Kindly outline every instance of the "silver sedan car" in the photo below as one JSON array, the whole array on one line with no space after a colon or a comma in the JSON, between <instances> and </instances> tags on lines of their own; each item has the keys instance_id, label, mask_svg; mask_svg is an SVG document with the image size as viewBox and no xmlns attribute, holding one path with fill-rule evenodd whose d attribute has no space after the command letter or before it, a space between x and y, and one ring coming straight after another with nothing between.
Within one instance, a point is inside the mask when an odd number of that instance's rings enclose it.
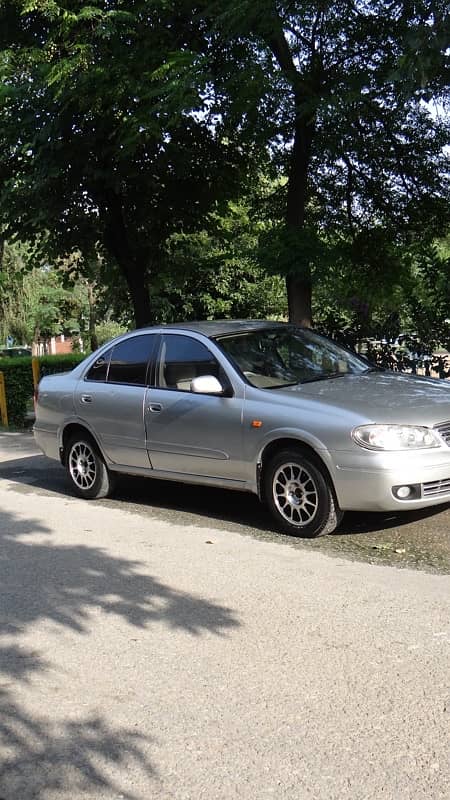
<instances>
[{"instance_id":1,"label":"silver sedan car","mask_svg":"<svg viewBox=\"0 0 450 800\"><path fill-rule=\"evenodd\" d=\"M401 511L450 502L450 386L447 382L383 371L311 330L267 321L227 321L178 324L137 330L113 340L88 357L70 373L45 377L39 383L34 432L37 444L47 456L62 461L75 494L88 499L105 497L111 490L118 472L254 492L266 503L282 531L311 538L332 532L340 523L344 510Z\"/></svg>"}]
</instances>

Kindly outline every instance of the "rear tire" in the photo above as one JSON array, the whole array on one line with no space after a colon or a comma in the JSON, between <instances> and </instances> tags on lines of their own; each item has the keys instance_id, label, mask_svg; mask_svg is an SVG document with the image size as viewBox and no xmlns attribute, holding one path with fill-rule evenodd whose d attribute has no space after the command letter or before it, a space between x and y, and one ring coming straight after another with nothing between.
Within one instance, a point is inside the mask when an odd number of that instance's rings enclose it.
<instances>
[{"instance_id":1,"label":"rear tire","mask_svg":"<svg viewBox=\"0 0 450 800\"><path fill-rule=\"evenodd\" d=\"M80 434L72 437L67 444L65 463L66 470L73 492L79 497L86 499L100 499L109 495L113 487L113 480L94 440L87 434Z\"/></svg>"},{"instance_id":2,"label":"rear tire","mask_svg":"<svg viewBox=\"0 0 450 800\"><path fill-rule=\"evenodd\" d=\"M274 456L265 469L263 478L264 494L268 507L278 526L285 533L300 537L315 538L333 532L342 521L343 513L339 508L325 471L315 459L301 450L293 448L281 451Z\"/></svg>"}]
</instances>

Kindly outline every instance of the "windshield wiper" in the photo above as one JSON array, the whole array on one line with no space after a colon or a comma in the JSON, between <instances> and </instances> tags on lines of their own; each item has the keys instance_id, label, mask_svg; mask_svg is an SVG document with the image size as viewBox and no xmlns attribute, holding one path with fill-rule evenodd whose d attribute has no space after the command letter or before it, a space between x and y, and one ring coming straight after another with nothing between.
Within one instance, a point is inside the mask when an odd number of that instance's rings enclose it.
<instances>
[{"instance_id":1,"label":"windshield wiper","mask_svg":"<svg viewBox=\"0 0 450 800\"><path fill-rule=\"evenodd\" d=\"M274 389L278 389L282 388L295 386L299 384L299 381L296 381L292 382L279 384L263 387L263 388L271 390Z\"/></svg>"},{"instance_id":2,"label":"windshield wiper","mask_svg":"<svg viewBox=\"0 0 450 800\"><path fill-rule=\"evenodd\" d=\"M301 381L302 385L307 383L325 380L335 378L341 378L355 373L345 372L335 372L331 373L324 373Z\"/></svg>"}]
</instances>

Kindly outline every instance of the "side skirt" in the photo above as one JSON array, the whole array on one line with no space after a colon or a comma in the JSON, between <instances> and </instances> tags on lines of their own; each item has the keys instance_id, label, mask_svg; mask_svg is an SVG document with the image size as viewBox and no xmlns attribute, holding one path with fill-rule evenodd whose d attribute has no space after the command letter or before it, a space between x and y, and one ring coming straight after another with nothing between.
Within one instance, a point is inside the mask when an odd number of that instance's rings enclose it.
<instances>
[{"instance_id":1,"label":"side skirt","mask_svg":"<svg viewBox=\"0 0 450 800\"><path fill-rule=\"evenodd\" d=\"M258 491L256 483L235 480L223 478L217 478L199 475L135 467L130 467L122 465L108 463L108 469L113 472L124 474L171 481L209 486L225 489L230 489L258 494Z\"/></svg>"}]
</instances>

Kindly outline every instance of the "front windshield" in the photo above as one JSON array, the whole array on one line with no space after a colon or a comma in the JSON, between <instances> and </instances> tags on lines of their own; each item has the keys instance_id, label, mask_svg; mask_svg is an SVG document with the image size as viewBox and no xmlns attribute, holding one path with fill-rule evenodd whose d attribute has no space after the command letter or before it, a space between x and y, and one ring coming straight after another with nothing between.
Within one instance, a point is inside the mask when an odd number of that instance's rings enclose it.
<instances>
[{"instance_id":1,"label":"front windshield","mask_svg":"<svg viewBox=\"0 0 450 800\"><path fill-rule=\"evenodd\" d=\"M286 328L265 328L260 330L220 337L216 340L253 386L260 388L275 388L352 374L361 374L368 371L368 365L356 355L349 352L333 342L308 329L302 329L286 326Z\"/></svg>"}]
</instances>

